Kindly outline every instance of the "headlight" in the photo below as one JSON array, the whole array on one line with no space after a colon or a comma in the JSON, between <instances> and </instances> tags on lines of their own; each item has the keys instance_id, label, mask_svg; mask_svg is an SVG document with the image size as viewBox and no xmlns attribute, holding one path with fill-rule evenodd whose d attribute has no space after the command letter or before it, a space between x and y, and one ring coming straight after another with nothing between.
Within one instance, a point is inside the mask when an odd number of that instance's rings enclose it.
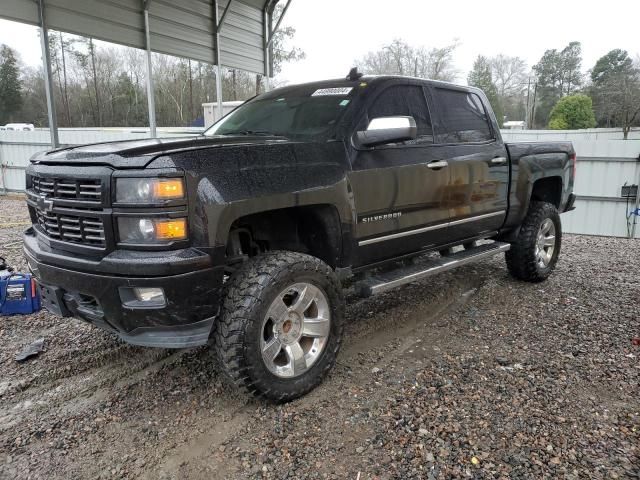
<instances>
[{"instance_id":1,"label":"headlight","mask_svg":"<svg viewBox=\"0 0 640 480\"><path fill-rule=\"evenodd\" d=\"M184 179L180 178L118 178L116 181L116 201L120 203L156 203L168 200L185 199Z\"/></svg>"},{"instance_id":2,"label":"headlight","mask_svg":"<svg viewBox=\"0 0 640 480\"><path fill-rule=\"evenodd\" d=\"M186 240L187 236L187 223L185 218L176 218L172 219L160 218L145 218L121 217L118 220L119 242L138 244L165 244L174 241Z\"/></svg>"}]
</instances>

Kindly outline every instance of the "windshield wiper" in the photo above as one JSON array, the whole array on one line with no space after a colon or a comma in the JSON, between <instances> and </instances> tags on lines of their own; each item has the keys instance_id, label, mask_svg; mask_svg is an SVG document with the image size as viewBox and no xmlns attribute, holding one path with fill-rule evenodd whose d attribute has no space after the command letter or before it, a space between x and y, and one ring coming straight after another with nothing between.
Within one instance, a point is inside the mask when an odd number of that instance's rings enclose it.
<instances>
[{"instance_id":1,"label":"windshield wiper","mask_svg":"<svg viewBox=\"0 0 640 480\"><path fill-rule=\"evenodd\" d=\"M283 136L275 133L264 130L240 130L242 131L230 132L225 133L222 135L243 135L250 136L248 135L265 136Z\"/></svg>"}]
</instances>

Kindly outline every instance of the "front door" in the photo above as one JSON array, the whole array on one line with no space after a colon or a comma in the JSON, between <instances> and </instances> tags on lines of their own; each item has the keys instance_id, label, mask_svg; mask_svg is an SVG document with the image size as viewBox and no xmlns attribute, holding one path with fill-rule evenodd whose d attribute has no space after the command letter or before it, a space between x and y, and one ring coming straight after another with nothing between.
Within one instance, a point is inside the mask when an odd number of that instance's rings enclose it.
<instances>
[{"instance_id":1,"label":"front door","mask_svg":"<svg viewBox=\"0 0 640 480\"><path fill-rule=\"evenodd\" d=\"M450 173L448 167L428 166L433 145L433 132L430 115L423 86L418 83L414 85L404 83L390 86L380 92L367 110L367 119L394 116L413 116L418 128L418 138L411 141L358 150L352 160L352 170L349 177L357 213L356 237L358 256L358 266L430 247L445 242L449 211L445 201L446 189L450 181Z\"/></svg>"}]
</instances>

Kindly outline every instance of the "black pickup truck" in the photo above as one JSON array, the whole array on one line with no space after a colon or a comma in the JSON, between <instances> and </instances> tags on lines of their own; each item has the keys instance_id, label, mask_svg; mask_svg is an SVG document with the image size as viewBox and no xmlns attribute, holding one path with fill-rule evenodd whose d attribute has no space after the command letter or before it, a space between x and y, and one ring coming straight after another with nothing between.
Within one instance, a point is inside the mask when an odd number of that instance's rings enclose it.
<instances>
[{"instance_id":1,"label":"black pickup truck","mask_svg":"<svg viewBox=\"0 0 640 480\"><path fill-rule=\"evenodd\" d=\"M508 270L519 280L542 282L555 268L561 245L560 213L572 209L576 156L570 143L504 143L486 96L479 89L420 79L390 76L368 77L352 71L347 78L279 88L249 100L198 137L115 142L60 149L34 156L27 171L27 202L33 226L24 233L24 254L39 283L44 306L58 315L78 317L138 345L181 349L214 342L222 368L235 383L252 393L280 401L295 398L316 387L335 362L343 334L344 308L342 285L348 282L364 295L372 295L439 272L505 251Z\"/></svg>"}]
</instances>

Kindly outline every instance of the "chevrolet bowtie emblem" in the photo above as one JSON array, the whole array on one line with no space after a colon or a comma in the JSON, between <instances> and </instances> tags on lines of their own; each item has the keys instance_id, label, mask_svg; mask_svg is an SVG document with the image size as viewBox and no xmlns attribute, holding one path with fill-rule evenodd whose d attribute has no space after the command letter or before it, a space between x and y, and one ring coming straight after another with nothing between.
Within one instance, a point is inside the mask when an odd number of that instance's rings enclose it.
<instances>
[{"instance_id":1,"label":"chevrolet bowtie emblem","mask_svg":"<svg viewBox=\"0 0 640 480\"><path fill-rule=\"evenodd\" d=\"M54 204L53 200L49 199L48 199L46 195L41 194L38 198L37 203L38 208L43 211L47 212L51 212L53 209Z\"/></svg>"}]
</instances>

